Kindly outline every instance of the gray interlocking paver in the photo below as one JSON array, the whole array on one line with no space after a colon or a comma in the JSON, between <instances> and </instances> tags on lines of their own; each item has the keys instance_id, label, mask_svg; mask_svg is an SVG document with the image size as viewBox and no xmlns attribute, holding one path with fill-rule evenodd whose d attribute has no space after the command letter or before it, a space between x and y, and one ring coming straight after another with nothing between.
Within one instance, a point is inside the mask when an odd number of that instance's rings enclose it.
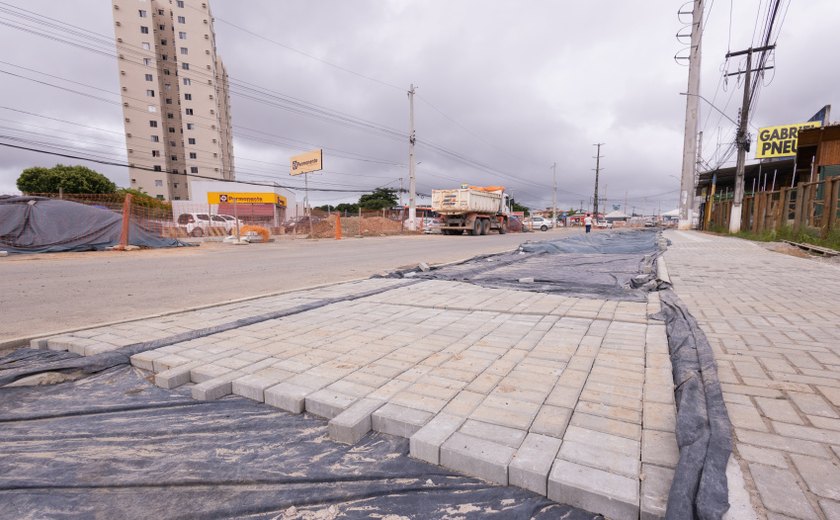
<instances>
[{"instance_id":1,"label":"gray interlocking paver","mask_svg":"<svg viewBox=\"0 0 840 520\"><path fill-rule=\"evenodd\" d=\"M830 496L838 486L827 487L840 460L832 448L840 442L836 420L840 415L840 367L837 362L840 342L840 282L836 265L775 253L757 244L741 240L694 233L673 232L666 236L673 242L665 257L675 290L698 321L714 351L725 400L737 440L736 455L747 462L745 476L755 484L756 499L768 512L768 517L783 515L798 518L819 518L819 503L836 500Z\"/></svg>"},{"instance_id":2,"label":"gray interlocking paver","mask_svg":"<svg viewBox=\"0 0 840 520\"><path fill-rule=\"evenodd\" d=\"M88 345L92 334L106 336L109 342L142 342L258 314L278 311L330 296L346 296L374 288L392 287L386 292L176 343L132 357L135 366L157 372L162 386L195 383L191 390L195 399L215 399L233 393L294 413L308 412L329 419L329 436L338 442L355 443L372 430L410 438L411 455L498 483L510 483L621 519L640 508L640 461L646 460L643 437L648 431L673 435L673 392L664 326L647 320L647 313L658 310L658 299L652 294L650 303L616 302L484 288L455 282L425 281L407 287L392 281L343 285L194 312L41 342L59 349ZM643 409L649 417L643 426Z\"/></svg>"}]
</instances>

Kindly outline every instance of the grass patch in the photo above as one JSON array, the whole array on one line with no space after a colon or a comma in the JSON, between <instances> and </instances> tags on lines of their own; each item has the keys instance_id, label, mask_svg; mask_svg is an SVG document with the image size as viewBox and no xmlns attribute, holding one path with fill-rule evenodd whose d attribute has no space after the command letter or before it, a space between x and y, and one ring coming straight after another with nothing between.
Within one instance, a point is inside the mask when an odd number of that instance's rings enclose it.
<instances>
[{"instance_id":1,"label":"grass patch","mask_svg":"<svg viewBox=\"0 0 840 520\"><path fill-rule=\"evenodd\" d=\"M760 233L756 233L745 231L732 235L742 238L755 241L770 242L785 240L800 243L804 243L818 246L840 251L840 230L832 230L825 239L817 233L806 231L794 232L790 227L786 227L779 230L767 231Z\"/></svg>"}]
</instances>

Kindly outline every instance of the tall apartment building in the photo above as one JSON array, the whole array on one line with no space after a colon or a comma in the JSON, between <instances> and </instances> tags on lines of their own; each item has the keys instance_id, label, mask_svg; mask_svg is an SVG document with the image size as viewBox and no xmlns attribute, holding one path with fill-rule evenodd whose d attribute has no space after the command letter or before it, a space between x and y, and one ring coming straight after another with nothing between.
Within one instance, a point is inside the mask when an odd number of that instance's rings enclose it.
<instances>
[{"instance_id":1,"label":"tall apartment building","mask_svg":"<svg viewBox=\"0 0 840 520\"><path fill-rule=\"evenodd\" d=\"M217 56L213 20L207 0L113 0L113 12L123 106L131 188L139 189L162 200L185 200L190 198L190 180L234 180L233 148L227 73L221 59Z\"/></svg>"}]
</instances>

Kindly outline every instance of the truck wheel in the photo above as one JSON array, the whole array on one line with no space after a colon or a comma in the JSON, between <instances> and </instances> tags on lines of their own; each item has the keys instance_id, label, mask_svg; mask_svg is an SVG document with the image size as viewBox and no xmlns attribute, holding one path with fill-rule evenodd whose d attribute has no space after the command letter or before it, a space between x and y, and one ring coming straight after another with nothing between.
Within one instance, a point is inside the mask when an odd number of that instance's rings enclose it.
<instances>
[{"instance_id":1,"label":"truck wheel","mask_svg":"<svg viewBox=\"0 0 840 520\"><path fill-rule=\"evenodd\" d=\"M505 221L503 221L500 225L499 230L499 234L506 234L508 230L507 222Z\"/></svg>"},{"instance_id":2,"label":"truck wheel","mask_svg":"<svg viewBox=\"0 0 840 520\"><path fill-rule=\"evenodd\" d=\"M482 227L481 220L479 219L475 219L473 227L471 234L474 236L479 236L481 233Z\"/></svg>"},{"instance_id":3,"label":"truck wheel","mask_svg":"<svg viewBox=\"0 0 840 520\"><path fill-rule=\"evenodd\" d=\"M490 221L486 219L482 219L481 235L486 235L489 233L490 225Z\"/></svg>"}]
</instances>

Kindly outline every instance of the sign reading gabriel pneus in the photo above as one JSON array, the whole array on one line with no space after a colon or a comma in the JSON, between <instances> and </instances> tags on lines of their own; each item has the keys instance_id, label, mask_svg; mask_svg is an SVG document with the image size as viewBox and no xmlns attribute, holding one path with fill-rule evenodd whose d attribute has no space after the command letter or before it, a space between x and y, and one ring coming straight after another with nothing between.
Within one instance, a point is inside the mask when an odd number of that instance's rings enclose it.
<instances>
[{"instance_id":1,"label":"sign reading gabriel pneus","mask_svg":"<svg viewBox=\"0 0 840 520\"><path fill-rule=\"evenodd\" d=\"M802 129L821 127L821 121L810 121L808 122L769 127L760 128L757 136L756 159L773 158L794 156L797 150L798 134Z\"/></svg>"},{"instance_id":2,"label":"sign reading gabriel pneus","mask_svg":"<svg viewBox=\"0 0 840 520\"><path fill-rule=\"evenodd\" d=\"M293 176L321 170L323 166L323 153L321 149L312 151L291 157L291 167L290 174Z\"/></svg>"}]
</instances>

